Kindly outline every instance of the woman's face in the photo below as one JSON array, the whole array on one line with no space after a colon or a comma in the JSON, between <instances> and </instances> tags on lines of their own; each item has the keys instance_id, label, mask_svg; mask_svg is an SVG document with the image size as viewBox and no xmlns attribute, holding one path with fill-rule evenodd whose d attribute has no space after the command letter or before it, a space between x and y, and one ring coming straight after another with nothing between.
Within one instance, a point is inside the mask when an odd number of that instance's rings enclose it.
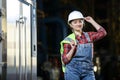
<instances>
[{"instance_id":1,"label":"woman's face","mask_svg":"<svg viewBox=\"0 0 120 80\"><path fill-rule=\"evenodd\" d=\"M81 32L83 28L84 20L82 19L76 19L72 21L71 20L70 27L75 31L79 31L80 30Z\"/></svg>"}]
</instances>

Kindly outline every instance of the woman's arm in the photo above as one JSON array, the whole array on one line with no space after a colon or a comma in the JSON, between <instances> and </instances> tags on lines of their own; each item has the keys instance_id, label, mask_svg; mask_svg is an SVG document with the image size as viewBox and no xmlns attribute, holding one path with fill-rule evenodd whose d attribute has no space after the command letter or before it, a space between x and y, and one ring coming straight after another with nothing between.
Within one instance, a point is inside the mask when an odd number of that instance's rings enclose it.
<instances>
[{"instance_id":1,"label":"woman's arm","mask_svg":"<svg viewBox=\"0 0 120 80\"><path fill-rule=\"evenodd\" d=\"M73 40L70 44L64 44L64 52L62 56L62 60L64 64L70 63L69 62L74 54L75 52L76 46Z\"/></svg>"},{"instance_id":2,"label":"woman's arm","mask_svg":"<svg viewBox=\"0 0 120 80\"><path fill-rule=\"evenodd\" d=\"M103 37L107 35L107 33L105 29L95 21L92 17L88 16L84 18L85 20L86 21L92 24L93 26L97 31L98 32L89 32L89 34L91 41L95 41L103 38Z\"/></svg>"},{"instance_id":3,"label":"woman's arm","mask_svg":"<svg viewBox=\"0 0 120 80\"><path fill-rule=\"evenodd\" d=\"M92 24L95 29L98 30L101 28L101 24L100 26L92 17L88 16L84 18L85 20L86 21Z\"/></svg>"}]
</instances>

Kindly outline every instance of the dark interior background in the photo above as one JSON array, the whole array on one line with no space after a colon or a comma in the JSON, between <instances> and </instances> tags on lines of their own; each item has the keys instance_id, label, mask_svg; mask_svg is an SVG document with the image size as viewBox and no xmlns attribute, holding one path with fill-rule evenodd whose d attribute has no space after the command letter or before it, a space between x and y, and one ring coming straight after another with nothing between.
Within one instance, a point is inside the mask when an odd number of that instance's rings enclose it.
<instances>
[{"instance_id":1,"label":"dark interior background","mask_svg":"<svg viewBox=\"0 0 120 80\"><path fill-rule=\"evenodd\" d=\"M93 60L95 65L93 66L97 67L97 71L95 71L96 79L97 80L120 80L120 0L37 0L37 45L38 49L37 64L37 76L41 78L43 80L52 80L51 77L53 77L53 75L59 73L57 76L57 78L53 80L65 80L64 79L63 73L61 70L61 62L59 48L60 50L60 41L67 35L71 33L71 31L68 27L67 22L67 17L70 11L71 12L73 10L80 10L83 14L85 16L91 16L100 24L105 28L108 34L107 35L105 38L94 43L94 60ZM95 29L90 25L92 24L85 23L86 27L83 29L86 31L95 31ZM54 72L57 68L58 72Z\"/></svg>"}]
</instances>

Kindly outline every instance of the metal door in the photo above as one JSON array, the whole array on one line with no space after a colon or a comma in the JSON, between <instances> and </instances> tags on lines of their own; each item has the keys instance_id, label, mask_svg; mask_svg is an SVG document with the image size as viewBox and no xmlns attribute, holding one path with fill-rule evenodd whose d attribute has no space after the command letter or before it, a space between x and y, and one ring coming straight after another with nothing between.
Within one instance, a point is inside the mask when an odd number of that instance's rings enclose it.
<instances>
[{"instance_id":1,"label":"metal door","mask_svg":"<svg viewBox=\"0 0 120 80\"><path fill-rule=\"evenodd\" d=\"M33 39L32 35L35 30L33 29L32 31L32 27L34 27L32 21L33 17L32 16L32 8L33 6L27 2L23 0L13 0L14 4L15 5L9 4L11 3L10 0L7 0L7 25L7 37L8 42L7 53L7 80L35 80L37 76L33 79L33 76L36 76L33 73L33 69L35 70L37 69L32 67L36 67L36 60L34 59L33 59L33 55L32 57L33 52L36 54L36 52L37 51L31 51L36 47L36 43L35 45L34 42L36 39ZM33 60L35 61L33 63ZM34 36L36 36L35 34ZM35 57L36 55L34 57L35 59Z\"/></svg>"}]
</instances>

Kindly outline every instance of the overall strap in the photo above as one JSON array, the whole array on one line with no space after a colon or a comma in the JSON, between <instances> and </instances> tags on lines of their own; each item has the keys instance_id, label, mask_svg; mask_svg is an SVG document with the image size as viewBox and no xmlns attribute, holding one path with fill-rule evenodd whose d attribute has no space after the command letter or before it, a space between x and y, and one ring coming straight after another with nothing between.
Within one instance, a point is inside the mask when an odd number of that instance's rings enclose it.
<instances>
[{"instance_id":1,"label":"overall strap","mask_svg":"<svg viewBox=\"0 0 120 80\"><path fill-rule=\"evenodd\" d=\"M91 42L90 38L87 32L84 32L85 37L87 38L88 42Z\"/></svg>"}]
</instances>

